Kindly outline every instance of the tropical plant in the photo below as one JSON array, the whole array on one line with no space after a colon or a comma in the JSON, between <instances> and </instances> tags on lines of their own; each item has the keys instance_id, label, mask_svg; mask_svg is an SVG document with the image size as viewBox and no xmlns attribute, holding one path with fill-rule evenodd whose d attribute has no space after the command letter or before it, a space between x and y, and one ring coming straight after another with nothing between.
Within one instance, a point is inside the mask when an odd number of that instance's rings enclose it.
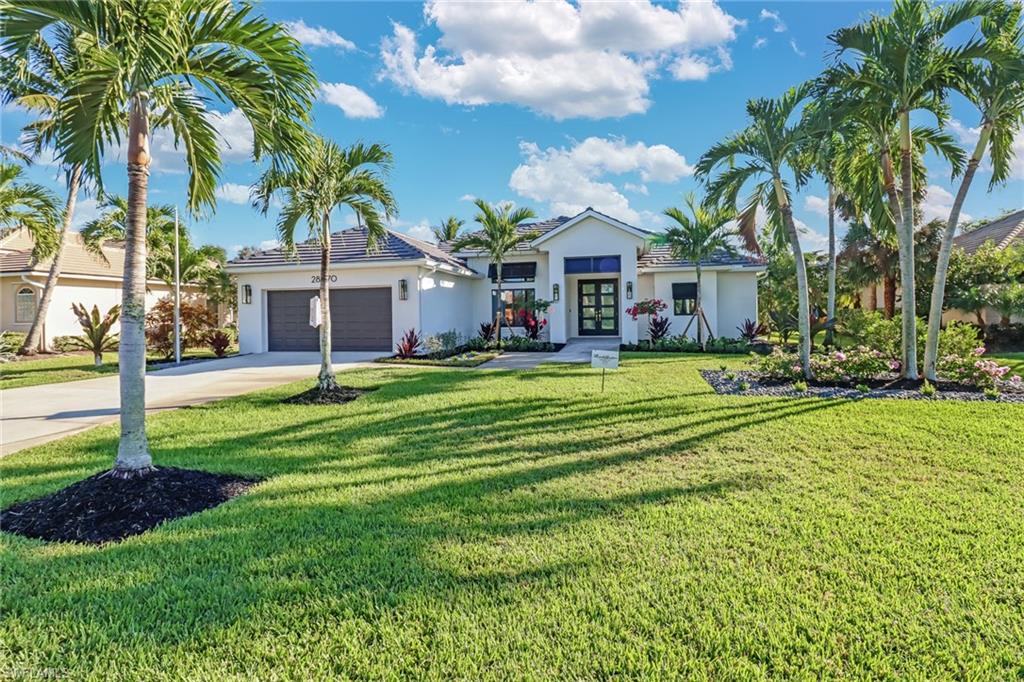
<instances>
[{"instance_id":1,"label":"tropical plant","mask_svg":"<svg viewBox=\"0 0 1024 682\"><path fill-rule=\"evenodd\" d=\"M993 11L982 20L981 29L987 42L999 52L999 60L982 63L971 62L963 66L964 76L960 89L979 110L981 121L976 145L968 161L941 237L929 307L927 336L924 359L924 376L935 381L938 356L938 341L945 298L945 289L952 246L962 207L980 163L988 152L992 165L989 189L1003 183L1009 178L1014 153L1013 141L1024 126L1024 33L1020 3L999 3L999 11Z\"/></svg>"},{"instance_id":2,"label":"tropical plant","mask_svg":"<svg viewBox=\"0 0 1024 682\"><path fill-rule=\"evenodd\" d=\"M485 341L489 342L493 340L495 333L496 326L494 322L484 322L479 324L478 336Z\"/></svg>"},{"instance_id":3,"label":"tropical plant","mask_svg":"<svg viewBox=\"0 0 1024 682\"><path fill-rule=\"evenodd\" d=\"M216 329L209 334L208 341L216 357L221 358L226 356L232 342L232 338L224 329Z\"/></svg>"},{"instance_id":4,"label":"tropical plant","mask_svg":"<svg viewBox=\"0 0 1024 682\"><path fill-rule=\"evenodd\" d=\"M755 238L757 209L761 206L767 211L772 244L780 245L787 242L793 254L798 288L798 327L800 334L800 355L804 376L811 377L810 354L811 347L809 298L806 267L793 214L789 187L782 176L787 166L792 172L795 184L799 188L809 177L801 157L803 146L821 128L818 119L802 120L792 125L788 120L811 92L810 83L788 90L779 100L759 99L748 101L746 109L751 122L746 129L713 146L698 160L697 173L708 181L708 201L734 206L741 191L751 181L756 181L737 221L739 232L749 250L759 249ZM721 171L716 178L710 176L717 170Z\"/></svg>"},{"instance_id":5,"label":"tropical plant","mask_svg":"<svg viewBox=\"0 0 1024 682\"><path fill-rule=\"evenodd\" d=\"M667 337L671 328L671 318L665 317L654 316L649 319L648 326L648 333L651 343L655 344L661 341Z\"/></svg>"},{"instance_id":6,"label":"tropical plant","mask_svg":"<svg viewBox=\"0 0 1024 682\"><path fill-rule=\"evenodd\" d=\"M855 64L838 64L834 69L842 75L850 91L861 103L860 110L873 119L880 117L887 123L895 121L899 134L901 203L890 206L897 227L896 234L899 248L902 299L903 375L911 380L918 377L914 264L914 224L913 131L910 120L912 112L928 109L942 121L944 100L948 91L958 85L962 68L974 58L987 56L988 51L975 40L952 48L945 44L946 36L958 26L981 15L991 8L991 3L983 0L967 0L933 7L927 0L896 0L892 12L885 16L876 15L862 23L836 31L828 38L836 45L839 55L853 53ZM893 175L886 167L886 186ZM881 161L889 164L888 156Z\"/></svg>"},{"instance_id":7,"label":"tropical plant","mask_svg":"<svg viewBox=\"0 0 1024 682\"><path fill-rule=\"evenodd\" d=\"M301 47L284 26L259 16L251 5L199 0L149 0L89 3L72 0L21 0L4 5L4 18L0 32L0 55L7 59L26 59L31 47L63 23L93 45L89 68L76 70L61 114L76 125L57 134L65 165L82 165L103 190L99 170L105 148L121 141L127 116L128 206L119 367L121 436L113 474L127 478L147 472L153 467L145 429L145 344L144 331L146 272L145 261L146 215L151 129L168 128L183 147L188 175L188 207L195 213L215 206L215 188L221 165L217 130L209 104L213 98L234 105L253 128L253 157L272 156L275 162L286 163L295 151L316 92L316 78Z\"/></svg>"},{"instance_id":8,"label":"tropical plant","mask_svg":"<svg viewBox=\"0 0 1024 682\"><path fill-rule=\"evenodd\" d=\"M404 333L396 347L396 355L401 358L406 359L416 356L422 347L422 340L419 334L414 328L411 328Z\"/></svg>"},{"instance_id":9,"label":"tropical plant","mask_svg":"<svg viewBox=\"0 0 1024 682\"><path fill-rule=\"evenodd\" d=\"M180 340L182 349L202 347L207 344L209 334L215 329L217 321L216 314L207 307L203 301L186 298L179 303ZM171 358L175 354L174 339L174 302L172 296L164 296L156 302L146 316L146 336L148 348L166 358Z\"/></svg>"},{"instance_id":10,"label":"tropical plant","mask_svg":"<svg viewBox=\"0 0 1024 682\"><path fill-rule=\"evenodd\" d=\"M676 223L652 239L654 243L668 245L674 258L694 263L696 273L696 302L694 314L697 327L697 341L701 348L705 348L704 328L706 319L702 308L702 266L716 251L731 253L735 250L730 240L737 234L731 226L736 217L734 207L711 204L698 204L696 197L692 192L683 199L689 210L689 215L677 207L668 207L662 212ZM707 327L709 336L712 331Z\"/></svg>"},{"instance_id":11,"label":"tropical plant","mask_svg":"<svg viewBox=\"0 0 1024 682\"><path fill-rule=\"evenodd\" d=\"M454 242L459 238L461 229L466 222L454 216L449 216L438 226L431 228L436 241L441 242Z\"/></svg>"},{"instance_id":12,"label":"tropical plant","mask_svg":"<svg viewBox=\"0 0 1024 682\"><path fill-rule=\"evenodd\" d=\"M103 362L103 353L118 349L118 344L117 336L110 333L111 328L116 324L120 315L120 305L114 305L102 318L97 304L93 306L90 313L82 303L72 303L72 309L76 316L83 331L82 335L68 338L67 346L93 352L95 366L101 366Z\"/></svg>"},{"instance_id":13,"label":"tropical plant","mask_svg":"<svg viewBox=\"0 0 1024 682\"><path fill-rule=\"evenodd\" d=\"M452 247L455 252L469 249L481 251L488 255L495 266L495 278L497 301L495 317L496 333L496 341L500 347L502 340L501 331L504 318L504 301L502 285L502 266L507 254L513 250L518 243L531 241L541 234L535 230L525 229L521 224L528 220L536 217L534 211L528 207L513 208L510 204L504 203L494 206L480 198L474 202L478 209L475 221L480 224L482 229L457 240Z\"/></svg>"},{"instance_id":14,"label":"tropical plant","mask_svg":"<svg viewBox=\"0 0 1024 682\"><path fill-rule=\"evenodd\" d=\"M274 197L279 194L283 203L276 226L283 248L294 252L296 248L296 233L300 222L305 222L313 241L320 249L320 299L321 313L320 336L321 365L316 388L322 392L338 390L331 360L330 269L332 243L331 226L333 213L343 208L352 209L361 225L365 223L367 251L375 250L386 235L385 221L397 216L397 204L386 182L394 158L386 146L357 144L343 149L334 142L318 136L310 136L307 162L294 169L284 171L273 168L264 173L254 188L253 193L257 206L266 214Z\"/></svg>"},{"instance_id":15,"label":"tropical plant","mask_svg":"<svg viewBox=\"0 0 1024 682\"><path fill-rule=\"evenodd\" d=\"M55 245L47 278L40 295L33 320L20 353L31 354L45 345L42 329L62 267L65 237L72 223L80 187L87 178L83 164L68 164L63 161L62 135L82 126L83 122L68 118L68 112L81 116L82 110L64 106L78 73L89 67L88 58L90 44L65 24L58 24L53 31L53 46L41 39L32 44L24 60L5 60L0 65L0 72L5 84L2 96L4 103L13 103L31 112L35 118L23 129L23 143L37 156L49 150L64 172L67 191L59 232L55 235Z\"/></svg>"},{"instance_id":16,"label":"tropical plant","mask_svg":"<svg viewBox=\"0 0 1024 682\"><path fill-rule=\"evenodd\" d=\"M736 328L740 333L740 338L750 343L754 342L759 338L765 335L768 331L765 326L755 320L746 319Z\"/></svg>"},{"instance_id":17,"label":"tropical plant","mask_svg":"<svg viewBox=\"0 0 1024 682\"><path fill-rule=\"evenodd\" d=\"M49 190L39 184L21 181L22 169L16 165L0 162L0 230L15 228L24 228L33 242L33 259L43 259L52 254L56 247L57 232L55 227L59 211L57 207L57 199Z\"/></svg>"}]
</instances>

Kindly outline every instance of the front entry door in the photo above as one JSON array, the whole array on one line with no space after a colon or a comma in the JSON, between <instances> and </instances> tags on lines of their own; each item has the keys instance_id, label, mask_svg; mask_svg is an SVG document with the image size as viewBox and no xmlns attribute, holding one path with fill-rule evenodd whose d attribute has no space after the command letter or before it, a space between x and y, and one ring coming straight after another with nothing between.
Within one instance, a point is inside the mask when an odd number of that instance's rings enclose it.
<instances>
[{"instance_id":1,"label":"front entry door","mask_svg":"<svg viewBox=\"0 0 1024 682\"><path fill-rule=\"evenodd\" d=\"M619 335L618 280L580 280L578 284L578 333L582 336L615 336Z\"/></svg>"}]
</instances>

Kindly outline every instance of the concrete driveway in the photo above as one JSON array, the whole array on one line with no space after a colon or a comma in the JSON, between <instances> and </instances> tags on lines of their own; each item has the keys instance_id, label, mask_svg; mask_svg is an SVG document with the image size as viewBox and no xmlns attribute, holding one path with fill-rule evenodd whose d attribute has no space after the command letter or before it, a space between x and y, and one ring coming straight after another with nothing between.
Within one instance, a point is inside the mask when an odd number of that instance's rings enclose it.
<instances>
[{"instance_id":1,"label":"concrete driveway","mask_svg":"<svg viewBox=\"0 0 1024 682\"><path fill-rule=\"evenodd\" d=\"M118 375L101 378L5 390L0 395L0 456L86 430L98 424L116 421L119 413ZM157 411L212 401L298 380L315 378L319 365L319 353L267 353L212 360L146 373L146 411ZM331 355L336 371L367 364L379 356L381 352L339 352Z\"/></svg>"}]
</instances>

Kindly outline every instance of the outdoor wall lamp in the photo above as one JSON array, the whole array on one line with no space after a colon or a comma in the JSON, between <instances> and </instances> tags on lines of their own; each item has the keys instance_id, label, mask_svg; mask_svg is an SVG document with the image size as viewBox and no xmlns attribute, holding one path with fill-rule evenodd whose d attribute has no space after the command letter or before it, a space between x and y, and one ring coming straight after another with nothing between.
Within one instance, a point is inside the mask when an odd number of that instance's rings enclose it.
<instances>
[{"instance_id":1,"label":"outdoor wall lamp","mask_svg":"<svg viewBox=\"0 0 1024 682\"><path fill-rule=\"evenodd\" d=\"M555 302L559 301L560 295L560 289L559 284L556 283L552 285L552 298Z\"/></svg>"},{"instance_id":2,"label":"outdoor wall lamp","mask_svg":"<svg viewBox=\"0 0 1024 682\"><path fill-rule=\"evenodd\" d=\"M633 281L626 281L626 296L627 300L633 300Z\"/></svg>"},{"instance_id":3,"label":"outdoor wall lamp","mask_svg":"<svg viewBox=\"0 0 1024 682\"><path fill-rule=\"evenodd\" d=\"M404 301L408 299L408 281L405 279L399 279L399 299Z\"/></svg>"},{"instance_id":4,"label":"outdoor wall lamp","mask_svg":"<svg viewBox=\"0 0 1024 682\"><path fill-rule=\"evenodd\" d=\"M251 304L252 300L252 288L250 284L245 284L242 288L242 304Z\"/></svg>"}]
</instances>

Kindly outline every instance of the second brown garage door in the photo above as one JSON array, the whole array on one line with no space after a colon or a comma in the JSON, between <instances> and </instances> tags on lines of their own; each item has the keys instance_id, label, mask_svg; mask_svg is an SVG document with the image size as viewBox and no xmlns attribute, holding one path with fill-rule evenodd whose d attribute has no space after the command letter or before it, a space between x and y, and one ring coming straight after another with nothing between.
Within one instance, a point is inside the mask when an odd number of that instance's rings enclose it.
<instances>
[{"instance_id":1,"label":"second brown garage door","mask_svg":"<svg viewBox=\"0 0 1024 682\"><path fill-rule=\"evenodd\" d=\"M391 351L392 332L391 289L387 287L371 288L336 289L331 291L332 351ZM309 300L319 294L317 289L293 291L269 291L267 304L268 346L270 351L319 351L319 329L309 326Z\"/></svg>"}]
</instances>

